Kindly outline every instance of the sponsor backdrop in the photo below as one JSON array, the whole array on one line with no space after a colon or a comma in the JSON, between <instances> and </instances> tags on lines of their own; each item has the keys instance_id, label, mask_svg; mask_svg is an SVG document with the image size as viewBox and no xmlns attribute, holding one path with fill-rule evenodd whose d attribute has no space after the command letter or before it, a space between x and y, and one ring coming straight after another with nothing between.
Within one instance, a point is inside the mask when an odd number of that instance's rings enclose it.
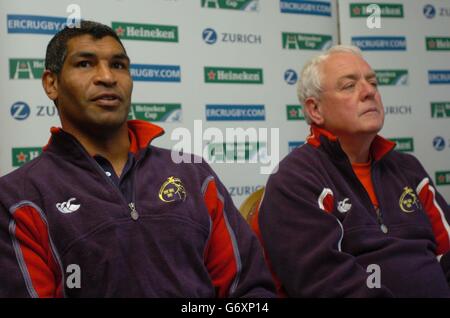
<instances>
[{"instance_id":1,"label":"sponsor backdrop","mask_svg":"<svg viewBox=\"0 0 450 318\"><path fill-rule=\"evenodd\" d=\"M377 1L381 9L381 29L369 29L366 24L368 3L362 1L244 0L106 0L90 1L78 0L82 18L94 20L110 25L122 39L132 62L131 71L135 83L129 118L146 120L164 127L166 134L154 142L156 146L181 149L203 156L212 166L228 188L237 206L252 192L264 185L272 169L289 151L303 144L308 131L296 94L295 84L298 80L300 68L308 58L336 43L354 43L362 48L367 58L376 70L387 113L383 135L396 141L400 150L414 153L423 163L443 194L450 200L450 129L447 122L450 117L450 6L444 1ZM74 11L66 11L74 1L43 0L36 2L21 0L5 0L0 2L3 24L0 28L0 98L1 104L0 175L7 173L38 156L49 139L49 127L59 125L57 110L42 90L40 79L43 71L46 46L52 35L62 28Z\"/></svg>"},{"instance_id":2,"label":"sponsor backdrop","mask_svg":"<svg viewBox=\"0 0 450 318\"><path fill-rule=\"evenodd\" d=\"M450 1L438 1L407 0L401 1L361 1L339 0L340 41L344 44L353 44L361 48L365 56L376 72L386 112L385 124L381 134L398 143L396 149L414 154L422 163L445 198L450 203L450 63ZM366 22L368 16L367 7L370 3L376 3L380 6L381 28L368 29Z\"/></svg>"}]
</instances>

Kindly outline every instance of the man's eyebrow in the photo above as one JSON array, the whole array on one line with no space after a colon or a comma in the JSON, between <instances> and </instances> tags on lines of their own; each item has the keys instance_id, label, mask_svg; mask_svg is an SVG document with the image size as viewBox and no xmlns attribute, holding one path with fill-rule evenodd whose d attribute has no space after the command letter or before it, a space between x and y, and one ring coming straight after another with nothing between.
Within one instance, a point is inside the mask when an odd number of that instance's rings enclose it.
<instances>
[{"instance_id":1,"label":"man's eyebrow","mask_svg":"<svg viewBox=\"0 0 450 318\"><path fill-rule=\"evenodd\" d=\"M70 58L73 59L82 57L85 58L95 58L97 55L95 53L84 51L80 51L82 52L77 52L71 55Z\"/></svg>"},{"instance_id":2,"label":"man's eyebrow","mask_svg":"<svg viewBox=\"0 0 450 318\"><path fill-rule=\"evenodd\" d=\"M124 59L128 61L129 63L130 61L130 59L127 54L123 53L118 54L113 55L113 57L111 58L116 59L122 59L122 60Z\"/></svg>"},{"instance_id":3,"label":"man's eyebrow","mask_svg":"<svg viewBox=\"0 0 450 318\"><path fill-rule=\"evenodd\" d=\"M374 72L372 72L368 74L364 77L367 79L376 78L376 73Z\"/></svg>"},{"instance_id":4,"label":"man's eyebrow","mask_svg":"<svg viewBox=\"0 0 450 318\"><path fill-rule=\"evenodd\" d=\"M360 77L354 74L346 74L348 75L344 75L338 78L338 83L339 83L346 79L356 80ZM376 78L376 74L375 72L371 72L364 76L366 78L364 79L369 79Z\"/></svg>"},{"instance_id":5,"label":"man's eyebrow","mask_svg":"<svg viewBox=\"0 0 450 318\"><path fill-rule=\"evenodd\" d=\"M342 82L343 80L348 79L357 80L358 78L358 76L354 74L346 74L348 75L344 75L338 78L338 82Z\"/></svg>"},{"instance_id":6,"label":"man's eyebrow","mask_svg":"<svg viewBox=\"0 0 450 318\"><path fill-rule=\"evenodd\" d=\"M69 58L73 59L80 58L95 58L98 56L95 53L86 51L82 51L80 52L75 53ZM129 63L130 61L130 60L128 56L124 53L117 53L119 54L114 54L112 57L112 59L127 60Z\"/></svg>"}]
</instances>

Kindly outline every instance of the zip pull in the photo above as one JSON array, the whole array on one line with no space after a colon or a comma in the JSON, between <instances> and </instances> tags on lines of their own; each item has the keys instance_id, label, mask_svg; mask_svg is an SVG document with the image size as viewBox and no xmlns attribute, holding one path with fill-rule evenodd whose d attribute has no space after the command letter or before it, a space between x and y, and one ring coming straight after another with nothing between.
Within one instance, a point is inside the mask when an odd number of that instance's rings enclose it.
<instances>
[{"instance_id":1,"label":"zip pull","mask_svg":"<svg viewBox=\"0 0 450 318\"><path fill-rule=\"evenodd\" d=\"M377 220L380 226L381 231L385 234L387 234L388 230L387 226L383 223L382 217L380 211L381 210L377 207L375 207L375 211L377 215Z\"/></svg>"},{"instance_id":2,"label":"zip pull","mask_svg":"<svg viewBox=\"0 0 450 318\"><path fill-rule=\"evenodd\" d=\"M137 211L136 210L135 206L133 202L129 203L128 205L130 208L131 212L130 214L132 219L136 221L139 217L139 215Z\"/></svg>"}]
</instances>

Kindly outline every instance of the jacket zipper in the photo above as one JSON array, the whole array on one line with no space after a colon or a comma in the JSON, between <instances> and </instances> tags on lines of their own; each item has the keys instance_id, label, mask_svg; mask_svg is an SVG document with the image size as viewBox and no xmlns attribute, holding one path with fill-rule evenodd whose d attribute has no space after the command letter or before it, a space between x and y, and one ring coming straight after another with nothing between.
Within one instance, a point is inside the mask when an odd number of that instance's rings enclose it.
<instances>
[{"instance_id":1,"label":"jacket zipper","mask_svg":"<svg viewBox=\"0 0 450 318\"><path fill-rule=\"evenodd\" d=\"M132 202L131 201L128 205L131 211L130 216L131 214L131 218L135 221L139 218L139 215L135 207L135 204Z\"/></svg>"},{"instance_id":2,"label":"jacket zipper","mask_svg":"<svg viewBox=\"0 0 450 318\"><path fill-rule=\"evenodd\" d=\"M140 159L137 159L133 170L132 173L133 173L132 178L132 187L133 185L132 192L132 203L131 201L128 205L131 211L130 213L131 217L134 221L137 221L139 217L139 213L136 209L135 201L136 202L135 196L136 180L136 173L138 166L141 161Z\"/></svg>"},{"instance_id":3,"label":"jacket zipper","mask_svg":"<svg viewBox=\"0 0 450 318\"><path fill-rule=\"evenodd\" d=\"M384 223L384 222L381 209L380 206L381 205L379 201L379 206L375 207L374 205L375 212L377 216L377 220L380 227L380 230L385 234L389 233L388 232L388 228ZM377 198L380 199L380 197L377 192L376 189L375 184L374 175L375 174L371 173L371 177L374 191ZM377 163L376 162L372 165L372 169L371 170L374 168Z\"/></svg>"},{"instance_id":4,"label":"jacket zipper","mask_svg":"<svg viewBox=\"0 0 450 318\"><path fill-rule=\"evenodd\" d=\"M387 226L385 225L383 221L381 212L379 208L380 207L375 207L375 211L377 216L377 220L380 226L381 231L385 234L387 234L388 230Z\"/></svg>"},{"instance_id":5,"label":"jacket zipper","mask_svg":"<svg viewBox=\"0 0 450 318\"><path fill-rule=\"evenodd\" d=\"M138 219L139 215L135 207L135 206L134 202L133 202L127 203L125 199L125 198L121 192L117 187L105 173L102 167L98 164L96 160L91 157L86 153L86 155L89 157L87 158L93 162L96 169L103 177L103 178L107 179L109 183L110 183L124 203L125 203L130 210L130 214L131 218L135 221ZM132 191L133 201L134 201L134 193L135 195L134 186L134 179L133 182L133 187ZM133 174L133 180L134 178L134 172ZM136 164L137 166L137 161Z\"/></svg>"},{"instance_id":6,"label":"jacket zipper","mask_svg":"<svg viewBox=\"0 0 450 318\"><path fill-rule=\"evenodd\" d=\"M388 232L388 228L384 223L381 209L378 207L372 205L373 209L375 212L377 220L379 226L381 231L385 234L389 233ZM354 176L361 186L366 194L366 198L371 202L370 196L369 195L364 187L359 180L352 168L351 171L352 171ZM377 191L376 193L375 183L373 177L373 173L371 177L375 194L378 199L379 197ZM371 169L375 166L375 162ZM351 163L350 166L351 168Z\"/></svg>"}]
</instances>

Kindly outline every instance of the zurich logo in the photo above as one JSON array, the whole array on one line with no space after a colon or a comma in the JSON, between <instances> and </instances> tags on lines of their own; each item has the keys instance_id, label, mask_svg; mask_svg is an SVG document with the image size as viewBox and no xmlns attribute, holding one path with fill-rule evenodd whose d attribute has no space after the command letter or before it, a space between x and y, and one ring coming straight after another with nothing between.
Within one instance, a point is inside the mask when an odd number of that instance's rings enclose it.
<instances>
[{"instance_id":1,"label":"zurich logo","mask_svg":"<svg viewBox=\"0 0 450 318\"><path fill-rule=\"evenodd\" d=\"M433 140L433 147L438 151L442 151L445 147L445 140L444 138L440 136L436 136Z\"/></svg>"},{"instance_id":2,"label":"zurich logo","mask_svg":"<svg viewBox=\"0 0 450 318\"><path fill-rule=\"evenodd\" d=\"M284 74L284 79L288 85L293 85L297 82L298 78L298 77L297 73L293 70L292 69L288 69Z\"/></svg>"},{"instance_id":3,"label":"zurich logo","mask_svg":"<svg viewBox=\"0 0 450 318\"><path fill-rule=\"evenodd\" d=\"M12 117L17 120L24 120L29 117L30 113L30 107L24 102L19 102L21 101L14 103L11 107L10 112Z\"/></svg>"},{"instance_id":4,"label":"zurich logo","mask_svg":"<svg viewBox=\"0 0 450 318\"><path fill-rule=\"evenodd\" d=\"M204 30L202 34L202 37L205 42L206 43L211 45L215 43L216 43L217 39L217 34L214 29L210 28L208 28Z\"/></svg>"},{"instance_id":5,"label":"zurich logo","mask_svg":"<svg viewBox=\"0 0 450 318\"><path fill-rule=\"evenodd\" d=\"M435 17L436 11L435 7L433 5L427 4L429 5L425 5L423 9L423 13L426 18L430 19Z\"/></svg>"}]
</instances>

